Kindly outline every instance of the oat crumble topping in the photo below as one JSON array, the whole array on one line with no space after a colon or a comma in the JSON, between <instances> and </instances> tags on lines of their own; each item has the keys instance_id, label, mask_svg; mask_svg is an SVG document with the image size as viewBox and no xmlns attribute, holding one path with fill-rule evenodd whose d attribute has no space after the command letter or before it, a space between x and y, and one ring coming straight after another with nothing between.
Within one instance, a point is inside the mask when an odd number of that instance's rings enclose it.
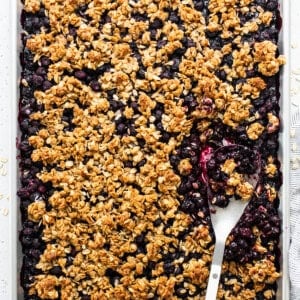
<instances>
[{"instance_id":1,"label":"oat crumble topping","mask_svg":"<svg viewBox=\"0 0 300 300\"><path fill-rule=\"evenodd\" d=\"M213 201L219 206L233 196L250 203L247 211L228 237L217 299L276 299L276 281L280 276L278 246L280 231L278 212L278 190L281 184L280 166L277 158L279 122L278 91L278 72L284 61L277 48L278 24L277 0L264 4L258 0L167 1L137 0L25 0L21 20L24 31L22 38L24 48L21 56L22 70L19 123L21 131L20 152L21 187L18 193L20 197L23 227L20 237L23 246L24 260L21 276L25 299L204 299L215 240L208 207L209 192L214 193ZM216 155L203 165L200 157L209 149ZM257 184L250 183L249 178L258 172Z\"/></svg>"}]
</instances>

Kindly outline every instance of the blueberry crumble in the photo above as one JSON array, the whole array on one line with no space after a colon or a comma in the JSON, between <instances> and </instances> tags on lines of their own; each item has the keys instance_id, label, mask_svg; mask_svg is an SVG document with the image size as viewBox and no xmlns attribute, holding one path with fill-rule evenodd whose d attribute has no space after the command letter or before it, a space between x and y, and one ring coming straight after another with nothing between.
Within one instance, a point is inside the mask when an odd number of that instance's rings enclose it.
<instances>
[{"instance_id":1,"label":"blueberry crumble","mask_svg":"<svg viewBox=\"0 0 300 300\"><path fill-rule=\"evenodd\" d=\"M280 163L277 158L279 126L279 70L284 61L277 48L280 19L277 0L24 0L21 17L23 50L20 57L22 68L20 88L19 116L20 138L18 142L21 187L18 192L22 222L20 237L23 253L21 280L25 300L42 299L105 299L204 299L215 240L210 218L209 201L221 207L229 205L233 196L239 201L249 201L247 209L227 240L217 299L275 299L280 271L279 239L281 231L278 191L281 185Z\"/></svg>"}]
</instances>

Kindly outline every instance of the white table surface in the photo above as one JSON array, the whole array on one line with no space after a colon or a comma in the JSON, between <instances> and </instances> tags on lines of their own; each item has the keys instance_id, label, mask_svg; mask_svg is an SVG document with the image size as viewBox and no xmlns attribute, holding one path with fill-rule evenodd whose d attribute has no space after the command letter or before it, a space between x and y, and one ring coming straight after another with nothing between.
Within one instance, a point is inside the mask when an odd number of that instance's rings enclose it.
<instances>
[{"instance_id":1,"label":"white table surface","mask_svg":"<svg viewBox=\"0 0 300 300\"><path fill-rule=\"evenodd\" d=\"M11 212L11 208L17 200L17 197L11 193L12 163L9 159L11 155L10 151L12 143L15 143L11 139L12 134L11 117L13 113L11 103L18 100L13 98L12 93L12 89L15 83L11 82L13 68L12 35L10 12L11 0L1 0L0 19L0 300L16 300L16 296L13 292L16 286L15 280L11 275L12 263L10 259L11 255L11 233L10 229L15 217ZM300 104L300 8L300 0L282 0L285 1L290 1L291 7L291 35L290 54L291 72L290 76L291 82L290 94L291 100L291 112L297 108Z\"/></svg>"}]
</instances>

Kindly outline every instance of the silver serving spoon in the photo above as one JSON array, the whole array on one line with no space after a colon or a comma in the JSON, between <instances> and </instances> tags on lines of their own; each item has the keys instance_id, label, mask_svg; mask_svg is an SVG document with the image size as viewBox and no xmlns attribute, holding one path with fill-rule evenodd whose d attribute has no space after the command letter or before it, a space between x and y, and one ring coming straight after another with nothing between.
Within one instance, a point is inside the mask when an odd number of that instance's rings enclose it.
<instances>
[{"instance_id":1,"label":"silver serving spoon","mask_svg":"<svg viewBox=\"0 0 300 300\"><path fill-rule=\"evenodd\" d=\"M217 295L218 288L221 272L223 259L226 240L229 234L241 217L249 201L236 200L233 196L226 208L221 208L211 203L212 194L209 185L209 181L206 174L207 168L207 163L216 153L222 149L232 150L237 149L245 148L245 146L228 144L225 140L224 146L214 151L210 148L207 148L202 151L200 159L200 164L202 171L202 181L207 184L208 192L208 201L210 210L211 220L215 235L215 246L211 266L205 300L215 300ZM245 178L256 190L260 172L261 171L260 158L259 154L257 154L257 169L255 175L245 176Z\"/></svg>"},{"instance_id":2,"label":"silver serving spoon","mask_svg":"<svg viewBox=\"0 0 300 300\"><path fill-rule=\"evenodd\" d=\"M210 209L215 211L215 213L211 213L211 219L213 227L215 234L215 245L207 288L205 300L215 300L217 295L218 288L221 272L224 252L226 239L231 231L237 223L242 215L246 207L249 202L247 201L236 200L232 199L229 204L226 208L221 208L210 204Z\"/></svg>"}]
</instances>

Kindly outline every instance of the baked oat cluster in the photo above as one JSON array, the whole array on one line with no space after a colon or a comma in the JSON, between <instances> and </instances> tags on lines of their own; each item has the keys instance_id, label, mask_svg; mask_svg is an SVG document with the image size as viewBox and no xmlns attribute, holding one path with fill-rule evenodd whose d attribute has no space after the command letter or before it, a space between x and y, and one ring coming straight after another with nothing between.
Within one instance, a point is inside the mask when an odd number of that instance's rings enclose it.
<instances>
[{"instance_id":1,"label":"baked oat cluster","mask_svg":"<svg viewBox=\"0 0 300 300\"><path fill-rule=\"evenodd\" d=\"M19 191L23 227L20 236L24 255L21 277L25 300L48 299L82 300L129 299L204 299L214 246L214 233L211 225L208 201L223 207L229 205L231 196L250 203L243 216L228 238L217 299L275 299L277 287L276 281L280 277L279 246L280 227L278 190L281 184L280 164L277 157L279 122L279 70L284 61L277 48L280 19L277 0L25 0L21 17L23 49L21 56L22 69L19 120L21 134L19 143L21 187Z\"/></svg>"}]
</instances>

